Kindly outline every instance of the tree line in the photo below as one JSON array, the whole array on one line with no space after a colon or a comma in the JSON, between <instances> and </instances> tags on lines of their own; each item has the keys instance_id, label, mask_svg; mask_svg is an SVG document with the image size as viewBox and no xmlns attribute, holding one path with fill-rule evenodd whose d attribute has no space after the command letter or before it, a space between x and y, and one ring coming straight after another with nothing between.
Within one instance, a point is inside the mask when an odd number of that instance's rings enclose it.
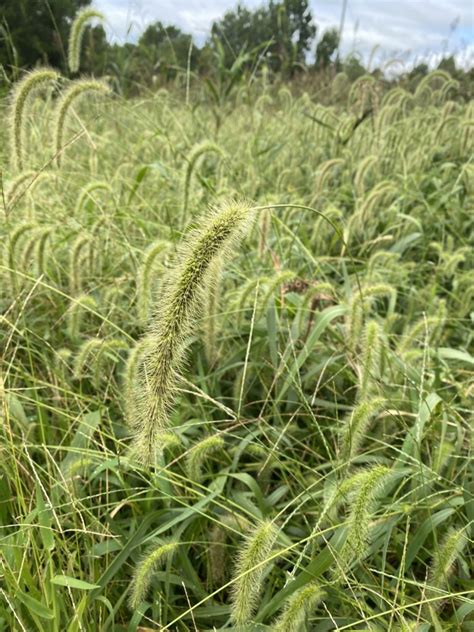
<instances>
[{"instance_id":1,"label":"tree line","mask_svg":"<svg viewBox=\"0 0 474 632\"><path fill-rule=\"evenodd\" d=\"M109 43L102 24L87 27L81 59L81 73L110 77L118 91L125 95L137 93L147 87L151 88L166 84L181 75L192 73L207 78L217 77L219 85L229 86L246 73L265 72L285 79L298 77L303 73L335 74L342 71L353 81L368 72L358 55L354 54L342 59L339 53L340 31L334 27L321 32L318 28L307 0L271 0L253 10L239 4L212 24L209 36L201 47L197 46L191 35L174 25L166 25L159 21L147 26L136 43ZM91 0L3 0L0 9L0 78L6 84L18 77L21 71L43 63L67 73L66 44L71 23L78 11L90 5ZM466 73L456 67L452 57L441 60L440 67L448 71L464 84L468 82L467 97L473 82L473 72ZM420 64L404 76L407 81L417 81L428 72L427 64ZM371 74L382 75L381 69L374 69Z\"/></svg>"}]
</instances>

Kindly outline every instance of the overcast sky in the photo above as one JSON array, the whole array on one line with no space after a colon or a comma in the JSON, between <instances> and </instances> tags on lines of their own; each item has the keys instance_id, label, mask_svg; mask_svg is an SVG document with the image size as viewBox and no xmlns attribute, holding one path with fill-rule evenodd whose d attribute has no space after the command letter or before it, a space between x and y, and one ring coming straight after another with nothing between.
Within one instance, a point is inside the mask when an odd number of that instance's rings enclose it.
<instances>
[{"instance_id":1,"label":"overcast sky","mask_svg":"<svg viewBox=\"0 0 474 632\"><path fill-rule=\"evenodd\" d=\"M367 58L377 45L376 60L400 59L418 59L430 57L435 61L446 51L456 53L457 60L465 67L474 65L474 0L348 0L343 39L342 51L347 53L355 49ZM237 0L93 0L93 5L104 13L107 19L107 32L111 40L120 42L136 40L148 23L159 20L165 24L174 24L193 35L197 44L202 45L208 33L211 23L237 4ZM321 33L325 29L339 24L343 0L310 0L312 13ZM245 0L242 4L252 8L261 5L261 0Z\"/></svg>"}]
</instances>

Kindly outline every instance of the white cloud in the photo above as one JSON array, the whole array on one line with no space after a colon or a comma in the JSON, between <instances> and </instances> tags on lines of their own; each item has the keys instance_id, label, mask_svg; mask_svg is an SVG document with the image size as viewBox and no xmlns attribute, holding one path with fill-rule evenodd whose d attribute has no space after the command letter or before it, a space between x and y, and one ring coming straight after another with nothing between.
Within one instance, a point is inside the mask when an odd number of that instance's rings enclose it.
<instances>
[{"instance_id":1,"label":"white cloud","mask_svg":"<svg viewBox=\"0 0 474 632\"><path fill-rule=\"evenodd\" d=\"M177 12L178 22L183 25L183 30L193 33L195 36L199 36L204 39L208 34L210 25L222 15L222 11L214 7L197 12L190 9L184 9Z\"/></svg>"},{"instance_id":2,"label":"white cloud","mask_svg":"<svg viewBox=\"0 0 474 632\"><path fill-rule=\"evenodd\" d=\"M374 0L348 0L341 51L346 54L355 49L367 60L376 45L375 63L395 58L412 59L441 58L444 52L455 53L457 60L465 67L473 66L474 24L474 10L472 0ZM136 40L149 22L159 20L166 24L175 24L185 31L193 34L198 44L202 44L209 32L211 23L237 4L237 0L94 0L94 5L106 14L109 39L121 42ZM320 33L330 27L339 25L342 0L311 0L311 8ZM252 8L261 4L260 0L244 0L244 4Z\"/></svg>"}]
</instances>

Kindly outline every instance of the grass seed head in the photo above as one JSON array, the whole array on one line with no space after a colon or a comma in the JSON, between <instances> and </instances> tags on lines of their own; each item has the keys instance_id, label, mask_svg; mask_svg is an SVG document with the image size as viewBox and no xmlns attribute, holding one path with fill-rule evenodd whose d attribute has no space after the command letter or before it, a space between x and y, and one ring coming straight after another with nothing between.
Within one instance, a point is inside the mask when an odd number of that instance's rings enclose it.
<instances>
[{"instance_id":1,"label":"grass seed head","mask_svg":"<svg viewBox=\"0 0 474 632\"><path fill-rule=\"evenodd\" d=\"M39 89L55 82L59 79L59 74L54 70L47 68L39 68L28 73L15 85L10 108L9 122L11 137L11 156L14 168L20 172L23 168L23 142L25 135L26 122L25 117L26 106L31 98Z\"/></svg>"},{"instance_id":2,"label":"grass seed head","mask_svg":"<svg viewBox=\"0 0 474 632\"><path fill-rule=\"evenodd\" d=\"M245 202L232 201L217 209L212 210L202 219L201 226L187 240L177 255L175 268L164 282L147 335L148 349L140 366L136 382L134 398L136 405L133 415L129 422L135 434L134 451L138 458L145 462L150 462L156 449L159 436L168 426L168 412L174 398L179 370L184 360L186 342L190 334L195 330L203 301L203 293L209 287L210 273L216 260L221 258L225 260L245 233L250 220L250 208Z\"/></svg>"},{"instance_id":3,"label":"grass seed head","mask_svg":"<svg viewBox=\"0 0 474 632\"><path fill-rule=\"evenodd\" d=\"M72 24L69 37L68 48L68 65L71 73L75 73L79 71L80 65L80 58L83 36L88 23L93 19L105 20L103 14L94 9L86 8L78 13Z\"/></svg>"},{"instance_id":4,"label":"grass seed head","mask_svg":"<svg viewBox=\"0 0 474 632\"><path fill-rule=\"evenodd\" d=\"M241 625L249 623L256 608L262 585L263 576L266 566L265 562L269 556L277 536L277 530L274 524L267 520L252 530L239 552L235 566L232 598L231 617L234 623Z\"/></svg>"}]
</instances>

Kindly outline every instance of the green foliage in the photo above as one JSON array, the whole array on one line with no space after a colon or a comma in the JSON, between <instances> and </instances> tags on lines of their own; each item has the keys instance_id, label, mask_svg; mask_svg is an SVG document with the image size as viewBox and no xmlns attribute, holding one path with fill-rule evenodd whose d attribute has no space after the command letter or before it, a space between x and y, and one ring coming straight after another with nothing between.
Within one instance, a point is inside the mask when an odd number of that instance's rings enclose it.
<instances>
[{"instance_id":1,"label":"green foliage","mask_svg":"<svg viewBox=\"0 0 474 632\"><path fill-rule=\"evenodd\" d=\"M0 268L0 631L88 632L136 629L213 630L468 630L473 611L470 570L473 515L472 443L474 376L472 313L474 254L472 140L474 110L446 72L427 73L416 96L416 84L392 87L374 74L352 83L345 73L322 72L282 85L262 59L251 81L246 81L246 52L231 71L213 48L210 52L219 65L206 83L177 69L167 89L143 93L136 99L97 99L87 90L68 112L63 145L68 142L66 159L55 165L54 116L61 97L29 99L25 108L24 170L15 170L6 126L0 129L0 237L3 247ZM140 70L137 44L118 48L124 65L109 74L116 93ZM145 466L130 450L130 426L143 431L144 424L158 444L143 442L151 462ZM221 150L202 154L190 171L187 215L183 218L184 187L191 152L207 143ZM86 30L80 68L87 69L91 30ZM158 387L158 420L139 397L154 399Z\"/></svg>"},{"instance_id":2,"label":"green foliage","mask_svg":"<svg viewBox=\"0 0 474 632\"><path fill-rule=\"evenodd\" d=\"M0 63L7 70L8 74L14 76L19 68L32 68L40 61L45 62L56 68L65 69L65 55L64 44L67 40L71 22L77 12L80 8L90 4L90 0L56 0L48 3L41 0L2 0L0 8L0 25L5 29L0 38Z\"/></svg>"},{"instance_id":3,"label":"green foliage","mask_svg":"<svg viewBox=\"0 0 474 632\"><path fill-rule=\"evenodd\" d=\"M298 90L305 86L325 102L330 94L334 103L342 103L348 85L364 76L383 77L382 69L372 69L372 55L366 68L361 57L353 52L343 60L339 51L339 28L329 26L315 43L318 14L313 16L308 0L272 0L252 9L239 4L213 23L210 35L201 48L189 33L183 32L178 26L157 21L146 25L137 42L109 42L102 24L91 25L91 20L103 20L102 14L89 6L91 0L55 0L50 6L42 0L3 0L0 10L0 85L17 78L21 69L31 69L44 62L64 72L68 70L74 75L80 70L86 74L106 75L118 93L125 95L147 94L163 86L186 85L188 105L190 90L203 85L221 104L239 83L250 85L258 74L279 87L278 77L296 77ZM457 67L453 55L446 54L439 62L438 69L452 76L451 83L436 91L438 98L450 97L467 102L472 99L474 74ZM398 60L393 60L383 67L383 71L395 65L397 72L393 78L385 77L384 87L400 83L413 94L429 70L424 62L403 73ZM331 82L336 71L344 82ZM431 87L425 86L419 96Z\"/></svg>"},{"instance_id":4,"label":"green foliage","mask_svg":"<svg viewBox=\"0 0 474 632\"><path fill-rule=\"evenodd\" d=\"M316 47L316 64L318 68L324 69L328 68L333 60L334 53L338 50L340 41L339 32L335 27L326 31L325 32L319 41Z\"/></svg>"},{"instance_id":5,"label":"green foliage","mask_svg":"<svg viewBox=\"0 0 474 632\"><path fill-rule=\"evenodd\" d=\"M268 6L262 6L252 11L239 4L235 10L226 12L224 16L212 25L213 45L224 49L224 65L229 68L235 63L236 51L246 51L264 48L269 65L276 71L292 71L295 65L304 63L305 56L310 47L316 31L307 0L284 0L280 2L270 2Z\"/></svg>"},{"instance_id":6,"label":"green foliage","mask_svg":"<svg viewBox=\"0 0 474 632\"><path fill-rule=\"evenodd\" d=\"M169 80L178 76L179 70L189 69L195 71L199 56L197 47L193 42L192 36L183 32L177 27L173 25L165 26L159 21L148 25L138 40L138 49L147 63L148 71L155 79L158 71L164 80Z\"/></svg>"}]
</instances>

